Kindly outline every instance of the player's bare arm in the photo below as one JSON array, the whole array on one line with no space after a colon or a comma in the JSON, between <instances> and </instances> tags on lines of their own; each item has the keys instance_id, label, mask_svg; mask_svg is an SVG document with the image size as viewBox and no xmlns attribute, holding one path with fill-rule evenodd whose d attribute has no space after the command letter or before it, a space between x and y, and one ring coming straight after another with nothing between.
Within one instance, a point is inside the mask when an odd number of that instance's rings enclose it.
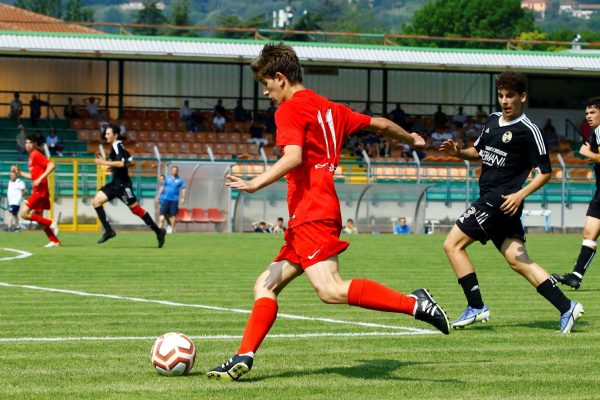
<instances>
[{"instance_id":1,"label":"player's bare arm","mask_svg":"<svg viewBox=\"0 0 600 400\"><path fill-rule=\"evenodd\" d=\"M401 127L388 119L379 117L371 118L371 122L367 129L376 133L382 135L399 140L413 147L424 147L426 142L418 133L413 132L409 133Z\"/></svg>"},{"instance_id":2,"label":"player's bare arm","mask_svg":"<svg viewBox=\"0 0 600 400\"><path fill-rule=\"evenodd\" d=\"M39 185L44 179L46 179L48 175L52 173L55 169L55 165L53 162L49 162L44 172L39 178L32 182L32 184L34 187Z\"/></svg>"},{"instance_id":3,"label":"player's bare arm","mask_svg":"<svg viewBox=\"0 0 600 400\"><path fill-rule=\"evenodd\" d=\"M31 174L28 172L22 171L18 166L14 165L12 166L11 167L11 171L13 171L17 173L19 175L25 178L30 179L31 179Z\"/></svg>"},{"instance_id":4,"label":"player's bare arm","mask_svg":"<svg viewBox=\"0 0 600 400\"><path fill-rule=\"evenodd\" d=\"M94 162L98 165L104 165L104 166L121 168L125 167L126 163L125 162L121 160L117 161L113 161L105 160L101 158L96 158Z\"/></svg>"},{"instance_id":5,"label":"player's bare arm","mask_svg":"<svg viewBox=\"0 0 600 400\"><path fill-rule=\"evenodd\" d=\"M504 201L500 208L500 210L506 214L515 215L524 199L541 188L543 186L551 179L551 173L540 173L538 172L532 181L520 190L512 194L503 195Z\"/></svg>"},{"instance_id":6,"label":"player's bare arm","mask_svg":"<svg viewBox=\"0 0 600 400\"><path fill-rule=\"evenodd\" d=\"M302 147L297 145L286 145L283 150L283 156L269 169L257 177L249 181L247 181L239 177L231 175L225 177L231 181L226 183L228 187L252 193L277 181L289 172L302 164Z\"/></svg>"},{"instance_id":7,"label":"player's bare arm","mask_svg":"<svg viewBox=\"0 0 600 400\"><path fill-rule=\"evenodd\" d=\"M585 142L581 147L579 151L580 154L587 158L591 161L596 163L600 163L600 154L592 152L589 142Z\"/></svg>"},{"instance_id":8,"label":"player's bare arm","mask_svg":"<svg viewBox=\"0 0 600 400\"><path fill-rule=\"evenodd\" d=\"M457 142L451 139L448 139L441 144L439 150L446 153L451 156L460 158L464 160L476 161L481 159L479 152L474 147L470 147L466 149L462 149Z\"/></svg>"}]
</instances>

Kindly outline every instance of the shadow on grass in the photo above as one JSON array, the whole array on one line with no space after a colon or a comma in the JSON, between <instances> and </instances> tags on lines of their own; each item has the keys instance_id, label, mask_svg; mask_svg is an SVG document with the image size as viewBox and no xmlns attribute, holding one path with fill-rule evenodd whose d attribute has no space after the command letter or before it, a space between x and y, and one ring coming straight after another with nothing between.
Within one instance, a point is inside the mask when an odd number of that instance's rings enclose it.
<instances>
[{"instance_id":1,"label":"shadow on grass","mask_svg":"<svg viewBox=\"0 0 600 400\"><path fill-rule=\"evenodd\" d=\"M518 324L514 324L506 325L504 326L521 327L535 329L541 329L553 331L557 332L560 328L560 323L558 318L554 320L540 321L532 321ZM578 329L589 326L589 323L584 320L578 320L575 324L573 328L573 333L577 333ZM581 318L585 318L585 315Z\"/></svg>"},{"instance_id":2,"label":"shadow on grass","mask_svg":"<svg viewBox=\"0 0 600 400\"><path fill-rule=\"evenodd\" d=\"M376 380L418 381L442 383L465 383L457 379L435 379L431 377L421 379L395 376L396 371L406 368L418 368L422 366L441 364L446 364L446 362L403 362L396 360L379 360L357 360L359 364L348 366L335 366L324 368L311 369L309 368L301 372L304 376L309 375L320 375L333 374L355 379ZM299 373L298 370L290 370L279 374L265 375L248 380L254 382L278 378L297 378ZM491 361L478 361L487 363Z\"/></svg>"}]
</instances>

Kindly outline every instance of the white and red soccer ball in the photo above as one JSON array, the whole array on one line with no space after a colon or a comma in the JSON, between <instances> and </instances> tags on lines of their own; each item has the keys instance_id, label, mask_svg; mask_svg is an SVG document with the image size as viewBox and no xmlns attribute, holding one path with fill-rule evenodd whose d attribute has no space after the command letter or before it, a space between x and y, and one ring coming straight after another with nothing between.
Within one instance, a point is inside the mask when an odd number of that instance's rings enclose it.
<instances>
[{"instance_id":1,"label":"white and red soccer ball","mask_svg":"<svg viewBox=\"0 0 600 400\"><path fill-rule=\"evenodd\" d=\"M159 374L167 376L174 376L187 375L194 365L196 353L195 346L191 339L181 333L173 332L169 332L157 338L152 348L151 355L152 365Z\"/></svg>"}]
</instances>

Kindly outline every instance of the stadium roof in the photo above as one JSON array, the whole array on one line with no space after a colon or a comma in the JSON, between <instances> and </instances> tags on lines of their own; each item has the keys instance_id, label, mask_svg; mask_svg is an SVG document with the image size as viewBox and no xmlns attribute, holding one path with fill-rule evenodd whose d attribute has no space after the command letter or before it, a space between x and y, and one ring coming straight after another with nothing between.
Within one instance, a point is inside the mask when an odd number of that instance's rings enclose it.
<instances>
[{"instance_id":1,"label":"stadium roof","mask_svg":"<svg viewBox=\"0 0 600 400\"><path fill-rule=\"evenodd\" d=\"M458 71L495 72L510 68L527 73L551 73L555 75L600 75L600 55L595 53L585 53L490 50L422 48L411 47L294 42L290 42L296 50L300 59L307 65L324 65L333 66ZM265 41L208 38L157 37L122 35L0 31L0 55L45 56L75 58L183 61L246 62L257 56Z\"/></svg>"},{"instance_id":2,"label":"stadium roof","mask_svg":"<svg viewBox=\"0 0 600 400\"><path fill-rule=\"evenodd\" d=\"M100 31L79 25L67 23L61 20L2 3L0 3L0 30L30 31L41 32L69 32L73 33L102 34Z\"/></svg>"}]
</instances>

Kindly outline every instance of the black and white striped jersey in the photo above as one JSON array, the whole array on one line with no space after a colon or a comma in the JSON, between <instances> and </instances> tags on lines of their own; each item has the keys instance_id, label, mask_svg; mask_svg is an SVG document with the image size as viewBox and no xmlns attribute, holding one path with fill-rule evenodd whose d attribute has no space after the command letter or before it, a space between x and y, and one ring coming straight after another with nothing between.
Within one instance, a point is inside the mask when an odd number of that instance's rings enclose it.
<instances>
[{"instance_id":1,"label":"black and white striped jersey","mask_svg":"<svg viewBox=\"0 0 600 400\"><path fill-rule=\"evenodd\" d=\"M116 141L111 147L111 151L108 157L109 161L123 161L125 164L125 166L121 168L115 167L111 167L112 177L111 184L117 184L115 185L126 184L131 184L130 178L128 174L128 165L132 162L132 158L126 150L123 145L121 141Z\"/></svg>"},{"instance_id":2,"label":"black and white striped jersey","mask_svg":"<svg viewBox=\"0 0 600 400\"><path fill-rule=\"evenodd\" d=\"M599 149L600 145L600 125L592 131L590 139L590 148L592 152L596 153L600 153ZM593 163L596 180L596 185L597 189L600 188L600 164L596 163Z\"/></svg>"},{"instance_id":3,"label":"black and white striped jersey","mask_svg":"<svg viewBox=\"0 0 600 400\"><path fill-rule=\"evenodd\" d=\"M482 169L479 182L480 190L480 197L475 203L478 207L486 209L492 212L501 212L500 207L504 200L501 196L514 193L521 189L532 169L536 168L543 173L551 173L551 167L546 147L540 129L523 114L518 118L508 123L501 120L502 113L494 113L489 116L488 122L484 127L480 136L474 144L482 159Z\"/></svg>"}]
</instances>

